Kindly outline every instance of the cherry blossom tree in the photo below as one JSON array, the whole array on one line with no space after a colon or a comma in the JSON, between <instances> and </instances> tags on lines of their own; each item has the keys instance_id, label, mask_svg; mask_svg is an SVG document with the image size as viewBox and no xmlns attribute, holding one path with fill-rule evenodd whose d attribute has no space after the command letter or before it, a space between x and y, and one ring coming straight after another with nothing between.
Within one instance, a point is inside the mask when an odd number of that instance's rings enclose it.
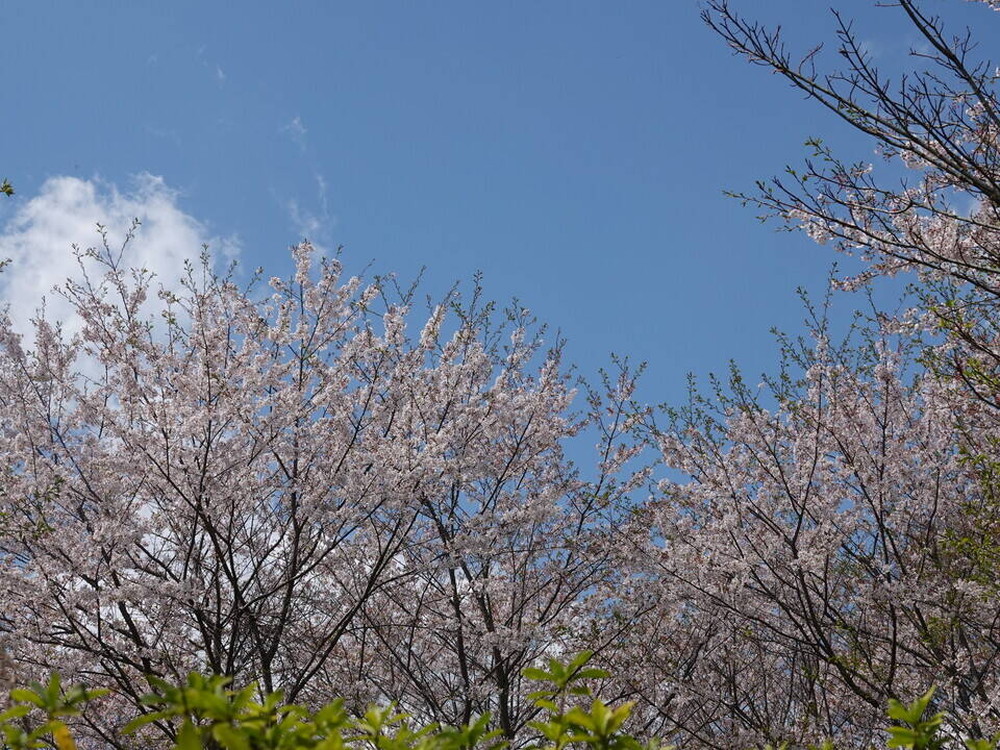
<instances>
[{"instance_id":1,"label":"cherry blossom tree","mask_svg":"<svg viewBox=\"0 0 1000 750\"><path fill-rule=\"evenodd\" d=\"M830 736L860 747L877 740L886 701L936 685L961 730L993 732L1000 723L1000 620L1000 594L993 568L984 569L970 552L983 530L978 527L990 502L961 452L960 407L955 385L926 373L913 375L904 350L890 336L880 336L856 346L833 347L821 337L814 348L800 349L801 375L790 369L760 392L736 376L712 398L695 397L689 407L672 412L668 425L655 428L666 464L687 476L661 482L658 497L644 512L629 538L639 541L642 528L654 530L630 556L637 587L656 600L656 608L629 632L620 661L647 664L647 670L628 672L632 683L621 687L640 695L650 724L699 745L817 742Z\"/></svg>"},{"instance_id":2,"label":"cherry blossom tree","mask_svg":"<svg viewBox=\"0 0 1000 750\"><path fill-rule=\"evenodd\" d=\"M843 162L817 139L809 162L741 197L844 252L859 255L866 268L842 285L858 287L879 276L911 272L918 281L918 303L901 317L875 315L856 343L834 347L818 320L812 345L782 344L787 367L761 391L748 386L738 374L708 397L695 394L688 408L669 412L666 424L649 423L671 473L623 539L623 567L632 571L631 591L656 605L618 644L619 690L639 697L647 724L673 730L681 744L712 746L788 741L796 745L831 736L860 747L877 739L879 717L888 698L913 698L933 683L942 687L935 700L952 711L952 732L994 732L1000 725L1000 631L998 461L1000 249L997 73L989 61L977 59L971 34L949 37L944 23L910 0L890 4L921 35L922 47L913 53L918 69L895 85L879 72L848 21L835 12L843 71L821 74L818 47L795 59L779 34L738 14L727 0L709 0L704 18L737 52L783 76L799 90L873 139L885 159L898 159L914 178L900 185L895 167L884 182L870 165Z\"/></svg>"},{"instance_id":3,"label":"cherry blossom tree","mask_svg":"<svg viewBox=\"0 0 1000 750\"><path fill-rule=\"evenodd\" d=\"M420 331L407 333L415 296L384 280L366 286L357 278L344 279L338 259L319 259L307 243L294 248L294 276L239 287L232 276L212 273L210 260L189 267L180 287L155 289L156 281L106 244L80 254L81 276L63 289L79 318L81 332L71 335L43 316L34 321L34 339L22 340L7 317L0 321L0 446L3 457L0 629L20 680L50 669L116 693L100 712L85 715L92 731L116 746L121 716L136 709L149 675L178 680L191 670L230 675L241 685L255 680L264 692L281 689L289 701L323 702L341 694L356 703L392 700L426 720L462 721L490 709L509 738L538 710L525 700L520 670L587 630L593 593L609 573L607 537L632 486L616 478L630 457L631 377L625 373L577 415L571 408L575 390L561 362L561 343L543 350L541 332L521 308L502 316L475 290L466 303L454 292L430 311ZM598 477L585 482L563 452L566 443L588 426L602 426Z\"/></svg>"},{"instance_id":4,"label":"cherry blossom tree","mask_svg":"<svg viewBox=\"0 0 1000 750\"><path fill-rule=\"evenodd\" d=\"M900 182L895 168L881 179L880 170L867 163L843 161L817 138L810 141L815 153L801 169L788 169L785 175L758 184L759 191L739 196L841 251L862 258L866 270L845 285L913 270L919 275L926 311L953 336L950 368L977 396L1000 404L994 391L997 339L995 308L1000 290L1000 140L1000 101L997 96L998 68L981 55L970 30L950 30L941 18L927 13L916 0L901 0L887 5L885 12L902 13L921 42L911 53L913 69L897 81L881 73L850 21L835 11L838 59L846 68L823 74L818 68L823 48L818 45L798 58L789 52L779 29L770 29L740 15L727 0L709 0L703 18L738 54L777 73L819 105L870 137L884 160L902 166L911 179ZM997 10L996 2L974 0Z\"/></svg>"}]
</instances>

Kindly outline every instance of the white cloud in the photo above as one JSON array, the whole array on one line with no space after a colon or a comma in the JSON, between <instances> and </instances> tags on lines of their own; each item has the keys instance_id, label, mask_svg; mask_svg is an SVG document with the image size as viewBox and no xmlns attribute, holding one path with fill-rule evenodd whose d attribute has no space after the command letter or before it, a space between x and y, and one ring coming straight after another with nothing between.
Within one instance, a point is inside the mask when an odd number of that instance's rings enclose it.
<instances>
[{"instance_id":1,"label":"white cloud","mask_svg":"<svg viewBox=\"0 0 1000 750\"><path fill-rule=\"evenodd\" d=\"M328 200L328 185L323 175L317 171L313 174L317 186L316 195L316 201L318 205L318 211L312 211L302 206L297 199L289 199L285 204L292 227L300 239L309 239L321 252L326 250L326 243L335 220L330 214Z\"/></svg>"},{"instance_id":2,"label":"white cloud","mask_svg":"<svg viewBox=\"0 0 1000 750\"><path fill-rule=\"evenodd\" d=\"M304 160L308 162L316 185L315 209L306 207L299 199L282 199L292 227L299 237L309 239L321 252L326 250L325 243L329 238L330 231L335 222L330 212L328 198L329 190L327 180L317 167L307 138L308 130L300 116L296 115L290 121L279 127L278 131L297 145Z\"/></svg>"},{"instance_id":3,"label":"white cloud","mask_svg":"<svg viewBox=\"0 0 1000 750\"><path fill-rule=\"evenodd\" d=\"M867 38L859 40L859 46L861 53L866 57L873 60L883 57L885 50L884 44L879 40L872 38Z\"/></svg>"},{"instance_id":4,"label":"white cloud","mask_svg":"<svg viewBox=\"0 0 1000 750\"><path fill-rule=\"evenodd\" d=\"M23 333L27 332L29 319L45 304L46 318L63 320L70 331L77 328L69 306L53 289L81 275L73 245L83 249L102 245L97 223L106 227L109 247L120 249L134 218L142 224L127 247L123 262L127 266L147 269L156 274L158 282L168 287L174 285L182 273L185 260L198 260L203 246L207 243L215 256L233 258L239 251L236 240L213 238L205 225L179 208L177 192L169 188L160 177L143 174L135 177L131 191L120 192L115 185L96 180L86 180L65 176L50 178L42 185L39 194L19 204L0 234L0 258L10 258L10 263L0 276L0 298L9 306L16 328Z\"/></svg>"},{"instance_id":5,"label":"white cloud","mask_svg":"<svg viewBox=\"0 0 1000 750\"><path fill-rule=\"evenodd\" d=\"M297 115L282 128L294 136L300 137L305 136L308 132L301 119L301 116Z\"/></svg>"},{"instance_id":6,"label":"white cloud","mask_svg":"<svg viewBox=\"0 0 1000 750\"><path fill-rule=\"evenodd\" d=\"M325 178L321 173L317 172L314 175L317 185L317 196L322 212L325 217L329 217L329 212L327 196L328 194L328 186Z\"/></svg>"},{"instance_id":7,"label":"white cloud","mask_svg":"<svg viewBox=\"0 0 1000 750\"><path fill-rule=\"evenodd\" d=\"M297 200L291 199L286 203L288 212L293 228L297 234L299 239L314 239L324 228L324 221L318 216L300 206Z\"/></svg>"},{"instance_id":8,"label":"white cloud","mask_svg":"<svg viewBox=\"0 0 1000 750\"><path fill-rule=\"evenodd\" d=\"M159 139L170 140L176 147L181 147L181 139L179 133L175 130L168 128L163 128L148 124L144 126L145 132L154 137Z\"/></svg>"},{"instance_id":9,"label":"white cloud","mask_svg":"<svg viewBox=\"0 0 1000 750\"><path fill-rule=\"evenodd\" d=\"M286 133L303 152L306 148L306 136L308 132L302 121L300 116L297 115L289 122L279 128L279 132Z\"/></svg>"},{"instance_id":10,"label":"white cloud","mask_svg":"<svg viewBox=\"0 0 1000 750\"><path fill-rule=\"evenodd\" d=\"M227 78L226 74L218 63L213 61L210 62L206 55L207 50L207 46L203 44L196 50L195 59L201 64L204 69L209 71L219 88L221 88L225 85Z\"/></svg>"}]
</instances>

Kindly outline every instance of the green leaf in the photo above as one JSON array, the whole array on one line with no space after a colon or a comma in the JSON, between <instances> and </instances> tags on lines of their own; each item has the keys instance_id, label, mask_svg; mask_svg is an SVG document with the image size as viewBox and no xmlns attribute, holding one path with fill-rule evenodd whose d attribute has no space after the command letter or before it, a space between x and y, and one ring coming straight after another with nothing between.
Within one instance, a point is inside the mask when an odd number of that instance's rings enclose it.
<instances>
[{"instance_id":1,"label":"green leaf","mask_svg":"<svg viewBox=\"0 0 1000 750\"><path fill-rule=\"evenodd\" d=\"M124 733L129 734L133 733L143 726L164 719L172 717L177 715L174 710L164 710L143 714L130 720L123 729Z\"/></svg>"},{"instance_id":2,"label":"green leaf","mask_svg":"<svg viewBox=\"0 0 1000 750\"><path fill-rule=\"evenodd\" d=\"M177 736L175 746L175 750L202 750L203 746L199 730L189 720L185 720Z\"/></svg>"},{"instance_id":3,"label":"green leaf","mask_svg":"<svg viewBox=\"0 0 1000 750\"><path fill-rule=\"evenodd\" d=\"M23 704L19 704L13 706L7 710L0 714L0 723L7 723L14 719L22 718L30 713L31 707Z\"/></svg>"},{"instance_id":4,"label":"green leaf","mask_svg":"<svg viewBox=\"0 0 1000 750\"><path fill-rule=\"evenodd\" d=\"M11 699L20 703L30 704L40 708L44 708L44 701L42 697L38 695L35 691L21 688L11 690L10 695Z\"/></svg>"},{"instance_id":5,"label":"green leaf","mask_svg":"<svg viewBox=\"0 0 1000 750\"><path fill-rule=\"evenodd\" d=\"M522 670L522 675L529 680L542 681L546 681L551 680L552 676L549 672L536 668L529 667Z\"/></svg>"},{"instance_id":6,"label":"green leaf","mask_svg":"<svg viewBox=\"0 0 1000 750\"><path fill-rule=\"evenodd\" d=\"M890 727L888 730L890 734L890 738L887 744L890 748L896 747L913 748L920 737L919 733L912 729L904 727Z\"/></svg>"},{"instance_id":7,"label":"green leaf","mask_svg":"<svg viewBox=\"0 0 1000 750\"><path fill-rule=\"evenodd\" d=\"M212 736L218 743L228 750L250 750L249 740L245 734L229 724L218 724L212 727Z\"/></svg>"}]
</instances>

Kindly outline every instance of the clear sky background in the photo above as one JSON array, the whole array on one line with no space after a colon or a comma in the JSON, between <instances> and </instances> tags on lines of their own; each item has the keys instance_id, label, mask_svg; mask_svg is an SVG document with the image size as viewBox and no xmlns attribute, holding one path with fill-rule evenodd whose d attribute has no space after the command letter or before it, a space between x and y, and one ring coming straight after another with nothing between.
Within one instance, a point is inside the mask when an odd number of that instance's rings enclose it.
<instances>
[{"instance_id":1,"label":"clear sky background","mask_svg":"<svg viewBox=\"0 0 1000 750\"><path fill-rule=\"evenodd\" d=\"M34 308L40 294L72 269L70 243L94 244L96 220L119 234L132 213L145 218L140 256L167 277L203 243L279 275L289 270L287 246L306 236L328 249L344 244L346 270L396 271L406 280L426 265L426 290L434 294L482 269L488 294L502 301L515 296L570 340L569 357L589 376L615 352L651 363L643 394L652 401L678 401L684 397L686 372L722 371L732 357L752 376L775 367L772 325L796 332L804 315L794 288L822 294L833 252L754 220L754 211L722 196L723 189L743 189L805 157L804 139L820 135L851 158L871 159L871 146L768 73L735 57L699 20L697 0L434 2L79 2L36 0L0 3L3 61L0 71L0 174L15 183L17 197L0 203L0 254L16 261L1 282L17 313ZM751 15L782 24L799 49L832 36L828 3L809 0L731 0ZM893 9L874 9L871 0L839 1L880 63L892 70L915 40ZM979 4L928 0L958 30L970 23L986 49L997 49L1000 18ZM842 299L837 310L846 317L855 301Z\"/></svg>"}]
</instances>

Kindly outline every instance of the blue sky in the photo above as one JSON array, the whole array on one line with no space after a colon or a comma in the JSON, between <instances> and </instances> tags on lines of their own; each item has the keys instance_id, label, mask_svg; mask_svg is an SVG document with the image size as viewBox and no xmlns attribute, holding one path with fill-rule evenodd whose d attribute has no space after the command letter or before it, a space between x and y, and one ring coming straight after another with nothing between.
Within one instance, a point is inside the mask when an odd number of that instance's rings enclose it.
<instances>
[{"instance_id":1,"label":"blue sky","mask_svg":"<svg viewBox=\"0 0 1000 750\"><path fill-rule=\"evenodd\" d=\"M22 308L69 263L69 243L92 244L94 220L121 222L131 212L153 211L153 227L142 230L159 273L167 274L202 241L276 274L288 271L287 246L305 235L328 248L344 245L347 270L397 271L404 280L426 265L426 289L434 294L482 269L488 295L501 300L516 297L570 340L570 358L589 376L615 352L650 362L644 395L654 401L683 399L686 372L722 371L732 357L751 375L775 367L771 326L796 331L803 316L795 286L821 294L833 255L797 235L778 233L721 191L743 189L803 158L805 138L819 135L853 158L870 158L871 147L765 71L738 60L700 23L696 0L471 3L337 2L114 2L74 3L37 0L3 5L2 140L0 170L18 188L15 200L0 202L0 253L21 259L7 274L6 295ZM802 47L831 35L827 4L806 0L732 1L783 26ZM846 0L838 6L858 20L866 44L890 68L913 40L893 10L873 10L870 0ZM986 47L995 46L998 25L984 6L934 1L957 25L971 23ZM854 302L843 300L837 309L846 315Z\"/></svg>"}]
</instances>

